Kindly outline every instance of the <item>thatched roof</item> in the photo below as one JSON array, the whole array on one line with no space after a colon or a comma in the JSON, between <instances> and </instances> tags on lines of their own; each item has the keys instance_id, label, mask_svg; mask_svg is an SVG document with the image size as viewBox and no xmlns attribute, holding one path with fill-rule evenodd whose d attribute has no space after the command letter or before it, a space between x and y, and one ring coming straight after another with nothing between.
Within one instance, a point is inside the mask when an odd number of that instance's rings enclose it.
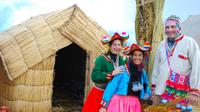
<instances>
[{"instance_id":1,"label":"thatched roof","mask_svg":"<svg viewBox=\"0 0 200 112\"><path fill-rule=\"evenodd\" d=\"M192 15L188 17L182 24L182 30L183 34L190 36L194 38L194 41L195 39L198 44L200 48L200 29L199 31L200 27L200 15Z\"/></svg>"},{"instance_id":2,"label":"thatched roof","mask_svg":"<svg viewBox=\"0 0 200 112\"><path fill-rule=\"evenodd\" d=\"M84 49L87 53L96 52L101 52L106 49L101 45L100 38L107 33L106 31L100 27L97 23L83 13L80 8L75 5L65 10L59 10L51 13L45 14L30 18L29 20L25 21L20 24L13 27L0 34L0 65L3 65L5 71L8 77L11 81L18 77L28 70L48 57L56 53L60 49L67 46L73 42L77 44Z\"/></svg>"}]
</instances>

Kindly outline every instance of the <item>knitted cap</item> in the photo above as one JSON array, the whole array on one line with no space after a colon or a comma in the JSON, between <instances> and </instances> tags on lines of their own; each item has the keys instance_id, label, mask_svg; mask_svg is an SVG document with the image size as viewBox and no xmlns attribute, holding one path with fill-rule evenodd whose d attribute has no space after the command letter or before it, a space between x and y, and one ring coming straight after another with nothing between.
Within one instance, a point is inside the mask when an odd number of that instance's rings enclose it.
<instances>
[{"instance_id":1,"label":"knitted cap","mask_svg":"<svg viewBox=\"0 0 200 112\"><path fill-rule=\"evenodd\" d=\"M179 17L175 15L172 15L167 18L165 23L166 23L170 20L177 22L176 23L177 28L178 28L180 34L181 26L181 22L180 17Z\"/></svg>"},{"instance_id":2,"label":"knitted cap","mask_svg":"<svg viewBox=\"0 0 200 112\"><path fill-rule=\"evenodd\" d=\"M175 22L179 24L181 23L180 17L179 17L175 15L172 15L168 17L166 21L171 20L177 21Z\"/></svg>"}]
</instances>

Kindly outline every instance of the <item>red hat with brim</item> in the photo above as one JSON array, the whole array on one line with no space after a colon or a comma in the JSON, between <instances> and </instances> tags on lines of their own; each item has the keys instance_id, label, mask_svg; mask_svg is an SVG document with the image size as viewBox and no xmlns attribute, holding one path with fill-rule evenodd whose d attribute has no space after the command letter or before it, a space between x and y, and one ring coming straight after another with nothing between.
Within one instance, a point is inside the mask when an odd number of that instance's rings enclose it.
<instances>
[{"instance_id":1,"label":"red hat with brim","mask_svg":"<svg viewBox=\"0 0 200 112\"><path fill-rule=\"evenodd\" d=\"M116 32L112 37L110 40L108 36L104 36L102 40L101 41L104 45L109 43L117 39L122 40L123 41L128 39L130 37L128 36L122 36L118 33Z\"/></svg>"},{"instance_id":2,"label":"red hat with brim","mask_svg":"<svg viewBox=\"0 0 200 112\"><path fill-rule=\"evenodd\" d=\"M148 48L142 47L136 44L132 44L131 46L128 54L130 55L133 51L137 50L144 51L142 52L150 51L150 48Z\"/></svg>"}]
</instances>

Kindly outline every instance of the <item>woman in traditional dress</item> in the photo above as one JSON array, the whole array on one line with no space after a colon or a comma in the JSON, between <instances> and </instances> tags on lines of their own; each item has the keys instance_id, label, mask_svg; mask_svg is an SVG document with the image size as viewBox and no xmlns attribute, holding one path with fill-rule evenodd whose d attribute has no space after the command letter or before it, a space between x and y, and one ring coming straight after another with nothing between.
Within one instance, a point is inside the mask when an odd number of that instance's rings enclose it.
<instances>
[{"instance_id":1,"label":"woman in traditional dress","mask_svg":"<svg viewBox=\"0 0 200 112\"><path fill-rule=\"evenodd\" d=\"M103 93L108 83L112 78L114 76L123 72L125 70L118 67L126 63L126 59L125 59L120 55L122 51L123 47L123 44L124 40L128 39L128 36L120 35L119 33L115 33L110 39L108 36L106 36L102 39L102 43L109 46L109 49L107 53L103 54L102 54L96 58L95 65L92 71L92 81L93 81L95 86L92 88L86 100L82 109L82 112L99 112L99 110L101 107L101 102Z\"/></svg>"}]
</instances>

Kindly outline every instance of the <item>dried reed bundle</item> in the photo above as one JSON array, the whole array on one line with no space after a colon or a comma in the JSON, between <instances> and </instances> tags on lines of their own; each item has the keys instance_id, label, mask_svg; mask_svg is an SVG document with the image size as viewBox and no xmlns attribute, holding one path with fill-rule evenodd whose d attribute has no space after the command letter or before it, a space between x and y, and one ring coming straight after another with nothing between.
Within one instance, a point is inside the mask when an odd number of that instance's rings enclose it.
<instances>
[{"instance_id":1,"label":"dried reed bundle","mask_svg":"<svg viewBox=\"0 0 200 112\"><path fill-rule=\"evenodd\" d=\"M155 17L154 21L153 34L151 44L152 49L150 53L149 59L148 72L149 76L151 76L153 67L154 60L157 48L162 40L163 40L164 36L164 30L163 19L162 17L163 13L164 1L166 0L155 0L154 3L154 11Z\"/></svg>"},{"instance_id":2,"label":"dried reed bundle","mask_svg":"<svg viewBox=\"0 0 200 112\"><path fill-rule=\"evenodd\" d=\"M153 66L156 49L158 45L163 38L163 22L162 15L164 3L164 0L136 0L136 18L135 22L136 34L136 39L138 44L143 45L146 41L150 42L152 48L153 48L150 52L150 54L148 62L145 62L145 67L150 77L151 77Z\"/></svg>"},{"instance_id":3,"label":"dried reed bundle","mask_svg":"<svg viewBox=\"0 0 200 112\"><path fill-rule=\"evenodd\" d=\"M171 101L165 104L152 105L147 107L144 109L142 110L145 112L181 112L181 111L176 109L175 104L184 99L184 98L188 98L186 97L180 97L182 98L178 98Z\"/></svg>"}]
</instances>

